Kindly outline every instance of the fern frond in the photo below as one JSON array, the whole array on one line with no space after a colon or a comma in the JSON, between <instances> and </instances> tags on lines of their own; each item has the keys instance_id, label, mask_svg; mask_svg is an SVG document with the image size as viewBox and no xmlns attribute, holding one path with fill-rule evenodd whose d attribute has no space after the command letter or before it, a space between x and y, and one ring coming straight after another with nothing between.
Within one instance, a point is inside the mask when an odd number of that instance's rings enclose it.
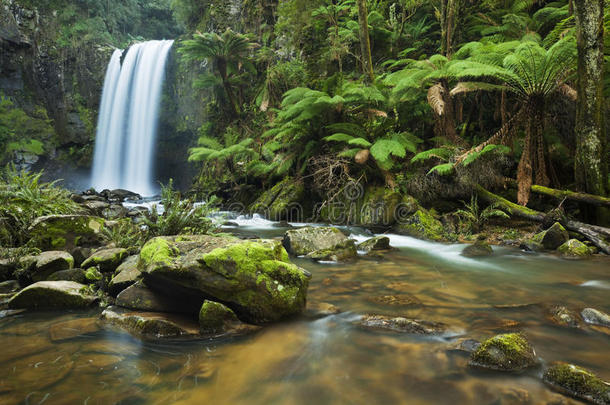
<instances>
[{"instance_id":1,"label":"fern frond","mask_svg":"<svg viewBox=\"0 0 610 405\"><path fill-rule=\"evenodd\" d=\"M451 163L445 163L447 164L443 164L435 166L427 173L428 175L434 173L436 173L442 176L448 175L452 173L454 169L454 165Z\"/></svg>"}]
</instances>

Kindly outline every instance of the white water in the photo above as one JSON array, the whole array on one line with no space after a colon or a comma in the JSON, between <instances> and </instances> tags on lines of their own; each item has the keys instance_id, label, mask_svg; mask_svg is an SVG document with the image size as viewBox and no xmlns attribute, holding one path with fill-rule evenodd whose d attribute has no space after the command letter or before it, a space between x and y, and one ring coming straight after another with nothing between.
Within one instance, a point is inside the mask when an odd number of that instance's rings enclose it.
<instances>
[{"instance_id":1,"label":"white water","mask_svg":"<svg viewBox=\"0 0 610 405\"><path fill-rule=\"evenodd\" d=\"M121 65L122 51L118 50L114 52L107 69L99 114L93 167L92 186L98 190L121 188L136 192L144 196L152 196L158 191L153 181L153 162L161 94L167 57L173 44L171 40L144 42L131 46Z\"/></svg>"}]
</instances>

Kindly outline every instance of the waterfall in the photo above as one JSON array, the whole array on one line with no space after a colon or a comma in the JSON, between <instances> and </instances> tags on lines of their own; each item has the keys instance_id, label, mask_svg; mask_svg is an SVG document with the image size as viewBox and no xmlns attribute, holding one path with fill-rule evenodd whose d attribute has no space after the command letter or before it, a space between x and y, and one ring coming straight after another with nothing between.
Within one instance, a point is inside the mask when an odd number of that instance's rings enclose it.
<instances>
[{"instance_id":1,"label":"waterfall","mask_svg":"<svg viewBox=\"0 0 610 405\"><path fill-rule=\"evenodd\" d=\"M106 72L98 120L92 178L92 186L98 190L121 188L136 192L144 196L153 196L158 189L153 182L153 163L160 102L166 61L173 42L169 40L143 42L130 47L122 62L122 51L117 50L113 53Z\"/></svg>"}]
</instances>

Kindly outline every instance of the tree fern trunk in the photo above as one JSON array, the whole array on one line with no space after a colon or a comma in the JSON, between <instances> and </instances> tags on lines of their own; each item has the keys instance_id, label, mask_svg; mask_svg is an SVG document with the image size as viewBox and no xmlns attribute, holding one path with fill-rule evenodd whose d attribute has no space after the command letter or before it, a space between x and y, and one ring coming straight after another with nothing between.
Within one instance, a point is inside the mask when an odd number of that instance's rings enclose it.
<instances>
[{"instance_id":1,"label":"tree fern trunk","mask_svg":"<svg viewBox=\"0 0 610 405\"><path fill-rule=\"evenodd\" d=\"M359 29L361 48L363 70L365 74L370 82L374 82L374 73L373 68L369 33L368 26L368 14L366 0L357 0L359 20Z\"/></svg>"},{"instance_id":2,"label":"tree fern trunk","mask_svg":"<svg viewBox=\"0 0 610 405\"><path fill-rule=\"evenodd\" d=\"M607 168L603 158L605 145L603 106L604 45L603 36L604 0L573 0L573 5L577 26L578 62L578 99L575 135L576 139L575 177L579 190L598 195L605 195L605 180L607 176Z\"/></svg>"}]
</instances>

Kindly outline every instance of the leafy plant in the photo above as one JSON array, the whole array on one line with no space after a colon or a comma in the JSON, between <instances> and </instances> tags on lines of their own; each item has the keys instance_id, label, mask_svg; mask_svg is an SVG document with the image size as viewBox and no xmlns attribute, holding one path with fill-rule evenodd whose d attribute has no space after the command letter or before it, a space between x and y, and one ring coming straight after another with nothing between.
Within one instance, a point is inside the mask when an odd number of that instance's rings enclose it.
<instances>
[{"instance_id":1,"label":"leafy plant","mask_svg":"<svg viewBox=\"0 0 610 405\"><path fill-rule=\"evenodd\" d=\"M45 215L72 214L82 212L82 207L70 199L70 191L57 186L59 180L49 183L40 181L43 172L29 173L24 170L18 170L13 166L7 166L0 174L0 223L5 230L0 236L0 243L5 246L23 245L28 240L28 229L36 218Z\"/></svg>"},{"instance_id":2,"label":"leafy plant","mask_svg":"<svg viewBox=\"0 0 610 405\"><path fill-rule=\"evenodd\" d=\"M132 222L131 219L123 219L113 226L108 227L106 226L102 228L101 232L102 236L107 243L111 243L120 248L137 248L142 246L148 238L147 232L137 225Z\"/></svg>"},{"instance_id":3,"label":"leafy plant","mask_svg":"<svg viewBox=\"0 0 610 405\"><path fill-rule=\"evenodd\" d=\"M150 213L144 220L144 224L148 229L148 237L177 235L180 234L211 234L217 230L217 226L208 216L215 211L214 205L215 199L210 199L207 203L199 204L195 204L191 199L182 199L181 194L173 189L173 181L172 180L166 185L162 185L161 198L161 204L163 207L163 212L159 213L159 208L155 204Z\"/></svg>"},{"instance_id":4,"label":"leafy plant","mask_svg":"<svg viewBox=\"0 0 610 405\"><path fill-rule=\"evenodd\" d=\"M469 232L475 233L479 233L484 224L488 222L492 218L511 218L505 212L497 208L496 204L491 205L482 210L480 208L477 197L474 194L471 198L470 203L463 202L465 209L459 209L454 213L466 226Z\"/></svg>"}]
</instances>

